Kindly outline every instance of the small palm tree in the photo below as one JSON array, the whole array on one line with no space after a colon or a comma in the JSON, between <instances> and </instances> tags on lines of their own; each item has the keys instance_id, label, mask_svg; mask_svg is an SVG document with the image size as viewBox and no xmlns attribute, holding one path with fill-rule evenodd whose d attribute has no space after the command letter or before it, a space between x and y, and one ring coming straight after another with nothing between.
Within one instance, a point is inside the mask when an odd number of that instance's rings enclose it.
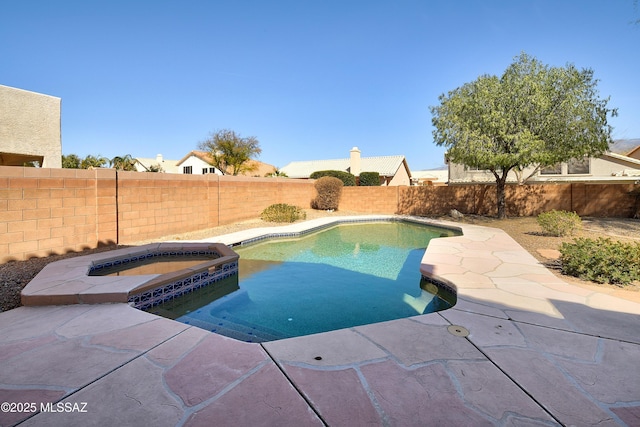
<instances>
[{"instance_id":1,"label":"small palm tree","mask_svg":"<svg viewBox=\"0 0 640 427\"><path fill-rule=\"evenodd\" d=\"M109 165L117 170L130 171L136 171L135 160L129 153L124 156L117 156L109 160Z\"/></svg>"},{"instance_id":2,"label":"small palm tree","mask_svg":"<svg viewBox=\"0 0 640 427\"><path fill-rule=\"evenodd\" d=\"M266 174L265 177L288 177L288 175L284 172L277 168L274 168L274 171Z\"/></svg>"}]
</instances>

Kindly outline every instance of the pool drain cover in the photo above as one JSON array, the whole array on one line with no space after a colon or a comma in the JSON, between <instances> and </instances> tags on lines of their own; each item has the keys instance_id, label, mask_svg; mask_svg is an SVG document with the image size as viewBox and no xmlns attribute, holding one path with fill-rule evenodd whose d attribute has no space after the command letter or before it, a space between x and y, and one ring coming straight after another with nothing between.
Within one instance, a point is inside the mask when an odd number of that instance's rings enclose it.
<instances>
[{"instance_id":1,"label":"pool drain cover","mask_svg":"<svg viewBox=\"0 0 640 427\"><path fill-rule=\"evenodd\" d=\"M451 325L447 327L448 331L448 332L455 336L461 337L465 337L469 335L469 331L465 328L461 326L457 325Z\"/></svg>"}]
</instances>

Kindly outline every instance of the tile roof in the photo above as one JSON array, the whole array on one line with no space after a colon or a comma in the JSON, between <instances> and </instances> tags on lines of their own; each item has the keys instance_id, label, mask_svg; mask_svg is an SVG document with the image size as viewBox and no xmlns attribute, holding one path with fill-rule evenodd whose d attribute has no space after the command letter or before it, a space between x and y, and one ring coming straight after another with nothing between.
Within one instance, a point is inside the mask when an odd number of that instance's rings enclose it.
<instances>
[{"instance_id":1,"label":"tile roof","mask_svg":"<svg viewBox=\"0 0 640 427\"><path fill-rule=\"evenodd\" d=\"M282 172L286 173L289 178L308 178L314 171L331 170L349 171L350 167L350 158L345 159L323 160L300 161L292 162L280 169ZM360 170L363 172L377 172L382 176L394 176L406 158L400 154L394 156L362 157Z\"/></svg>"},{"instance_id":2,"label":"tile roof","mask_svg":"<svg viewBox=\"0 0 640 427\"><path fill-rule=\"evenodd\" d=\"M621 139L613 141L610 147L609 151L613 153L622 155L626 156L633 152L636 149L640 147L640 139Z\"/></svg>"}]
</instances>

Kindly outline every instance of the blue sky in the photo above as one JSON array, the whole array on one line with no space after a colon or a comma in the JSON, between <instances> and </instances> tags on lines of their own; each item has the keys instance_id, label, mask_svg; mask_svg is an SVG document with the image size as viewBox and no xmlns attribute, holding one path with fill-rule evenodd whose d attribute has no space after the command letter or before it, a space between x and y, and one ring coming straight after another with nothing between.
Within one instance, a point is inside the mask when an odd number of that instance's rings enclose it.
<instances>
[{"instance_id":1,"label":"blue sky","mask_svg":"<svg viewBox=\"0 0 640 427\"><path fill-rule=\"evenodd\" d=\"M443 149L433 145L430 106L436 105L438 96L484 74L500 74L523 51L552 66L569 64L594 69L601 97L611 97L609 106L619 108L619 116L611 120L615 139L640 138L640 22L640 4L633 0L362 0L321 0L100 1L0 0L0 84L61 97L63 154L152 157L161 152L168 159L180 159L215 130L226 128L258 139L263 150L259 160L281 167L295 160L347 158L351 147L358 146L364 156L405 155L412 171L443 166Z\"/></svg>"}]
</instances>

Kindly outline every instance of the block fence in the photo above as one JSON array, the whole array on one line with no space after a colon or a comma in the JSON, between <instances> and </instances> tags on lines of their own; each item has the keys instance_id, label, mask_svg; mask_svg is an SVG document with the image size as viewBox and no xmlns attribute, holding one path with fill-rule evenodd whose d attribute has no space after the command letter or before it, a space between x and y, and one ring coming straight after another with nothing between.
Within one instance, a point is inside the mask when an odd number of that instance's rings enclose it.
<instances>
[{"instance_id":1,"label":"block fence","mask_svg":"<svg viewBox=\"0 0 640 427\"><path fill-rule=\"evenodd\" d=\"M112 169L83 170L0 167L0 263L88 249L104 245L126 244L194 231L258 217L264 208L275 203L285 203L308 208L315 195L313 181L278 178L253 178L211 175L181 175L116 171ZM344 187L340 205L341 210L364 213L403 214L426 216L447 214L452 208L464 213L495 215L495 187L490 184L440 187ZM574 210L581 216L631 217L636 209L636 198L629 192L636 187L632 184L546 184L548 185L508 186L507 209L509 216L528 216L552 209Z\"/></svg>"}]
</instances>

